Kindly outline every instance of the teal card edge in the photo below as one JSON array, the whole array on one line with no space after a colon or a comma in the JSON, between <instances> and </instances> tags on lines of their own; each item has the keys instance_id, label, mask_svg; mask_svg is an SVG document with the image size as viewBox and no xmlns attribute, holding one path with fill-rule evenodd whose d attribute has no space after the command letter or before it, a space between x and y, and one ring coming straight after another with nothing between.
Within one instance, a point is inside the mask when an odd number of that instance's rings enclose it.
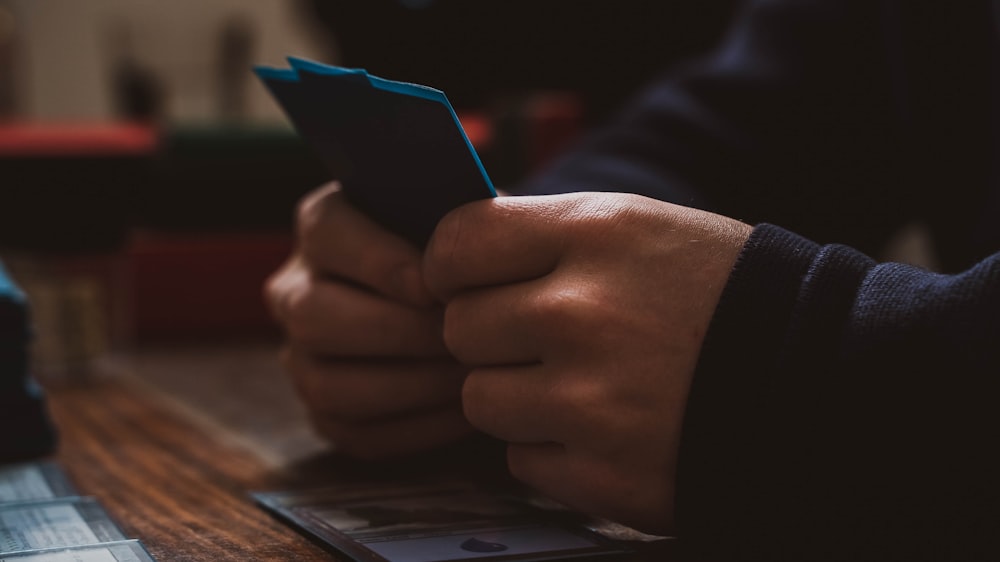
<instances>
[{"instance_id":1,"label":"teal card edge","mask_svg":"<svg viewBox=\"0 0 1000 562\"><path fill-rule=\"evenodd\" d=\"M289 82L299 82L299 77L297 71L293 69L287 69L264 66L253 66L253 71L261 80L277 80Z\"/></svg>"},{"instance_id":2,"label":"teal card edge","mask_svg":"<svg viewBox=\"0 0 1000 562\"><path fill-rule=\"evenodd\" d=\"M17 286L7 272L1 260L0 263L0 298L4 298L19 304L26 303L26 297L22 290Z\"/></svg>"},{"instance_id":3,"label":"teal card edge","mask_svg":"<svg viewBox=\"0 0 1000 562\"><path fill-rule=\"evenodd\" d=\"M327 76L356 76L365 78L372 87L388 92L416 97L443 104L449 112L480 172L482 177L492 196L497 197L496 189L477 152L468 137L453 107L444 92L431 87L412 83L389 80L369 74L366 69L334 66L298 57L287 57L291 68L286 69L263 66L254 66L254 71L261 79L294 82L300 81L299 71Z\"/></svg>"}]
</instances>

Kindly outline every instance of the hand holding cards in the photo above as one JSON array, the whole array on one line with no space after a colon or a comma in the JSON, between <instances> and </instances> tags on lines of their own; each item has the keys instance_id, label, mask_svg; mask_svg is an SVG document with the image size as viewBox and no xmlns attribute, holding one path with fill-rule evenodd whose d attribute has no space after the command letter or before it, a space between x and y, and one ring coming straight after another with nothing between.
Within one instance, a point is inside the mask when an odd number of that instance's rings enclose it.
<instances>
[{"instance_id":1,"label":"hand holding cards","mask_svg":"<svg viewBox=\"0 0 1000 562\"><path fill-rule=\"evenodd\" d=\"M430 96L421 87L388 82L359 71L324 67L293 59L293 70L258 70L301 133L319 151L343 187L333 184L308 196L300 206L297 253L268 284L273 313L290 338L285 363L312 414L313 424L345 455L370 460L397 457L449 444L472 431L461 401L467 370L443 339L441 301L427 292L426 261L438 244L419 252L434 231L438 237L449 221L469 209L498 206L509 199L473 202L494 195L466 140L443 96ZM274 513L341 551L364 561L425 562L444 560L545 560L617 552L619 547L557 517L482 491L424 490L373 487L366 490L344 489L307 494L266 494L257 498ZM464 222L468 231L507 237L506 229L483 229L476 220ZM492 251L477 255L487 262ZM492 336L479 339L487 347ZM404 236L410 245L386 230Z\"/></svg>"},{"instance_id":2,"label":"hand holding cards","mask_svg":"<svg viewBox=\"0 0 1000 562\"><path fill-rule=\"evenodd\" d=\"M493 188L443 93L426 87L390 81L368 75L365 71L331 67L291 58L292 69L256 69L297 128L338 180L306 197L299 206L296 255L267 283L271 309L290 340L284 365L304 397L317 430L342 452L364 458L379 458L421 451L450 443L473 432L461 413L460 388L464 370L447 352L441 337L440 307L428 295L420 273L421 250L442 217L456 207L475 200L494 197Z\"/></svg>"}]
</instances>

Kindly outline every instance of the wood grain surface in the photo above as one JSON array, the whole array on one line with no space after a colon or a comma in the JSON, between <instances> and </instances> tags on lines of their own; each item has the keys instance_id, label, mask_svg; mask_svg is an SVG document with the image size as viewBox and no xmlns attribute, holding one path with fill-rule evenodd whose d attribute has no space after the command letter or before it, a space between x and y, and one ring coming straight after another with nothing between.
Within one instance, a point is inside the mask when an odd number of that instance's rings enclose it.
<instances>
[{"instance_id":1,"label":"wood grain surface","mask_svg":"<svg viewBox=\"0 0 1000 562\"><path fill-rule=\"evenodd\" d=\"M368 464L346 460L327 451L303 457L292 457L276 467L272 454L259 455L257 443L280 438L285 432L265 436L256 430L254 439L232 439L233 432L263 406L257 401L217 395L226 387L206 382L205 389L218 398L200 403L201 410L214 403L232 408L243 403L244 413L223 416L222 423L201 414L191 416L191 399L179 400L180 394L165 395L140 377L116 376L73 382L45 382L51 411L61 437L56 459L82 494L95 497L129 537L140 539L158 561L292 561L349 560L324 550L255 506L248 492L311 488L348 481L474 478L495 485L516 486L506 473L504 444L480 437L445 450L390 463ZM663 562L680 559L671 541L660 542L631 555L600 558L620 562ZM216 368L177 370L178 375L202 379ZM238 364L241 354L228 350L223 353ZM235 388L227 394L239 395Z\"/></svg>"},{"instance_id":2,"label":"wood grain surface","mask_svg":"<svg viewBox=\"0 0 1000 562\"><path fill-rule=\"evenodd\" d=\"M159 561L294 560L308 561L337 559L258 509L247 495L248 491L272 488L283 477L270 473L252 453L222 444L126 383L113 379L74 385L47 385L52 413L61 435L57 459L82 494L96 497L128 536L140 539Z\"/></svg>"}]
</instances>

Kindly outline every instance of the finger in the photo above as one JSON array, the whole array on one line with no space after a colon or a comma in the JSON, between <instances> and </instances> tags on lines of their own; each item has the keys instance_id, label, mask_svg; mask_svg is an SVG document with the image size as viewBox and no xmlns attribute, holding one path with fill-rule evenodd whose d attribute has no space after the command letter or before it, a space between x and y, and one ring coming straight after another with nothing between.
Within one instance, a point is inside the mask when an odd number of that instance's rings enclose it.
<instances>
[{"instance_id":1,"label":"finger","mask_svg":"<svg viewBox=\"0 0 1000 562\"><path fill-rule=\"evenodd\" d=\"M451 354L462 364L470 366L508 365L535 363L542 360L545 332L539 329L543 323L539 315L544 314L539 295L543 294L544 280L536 280L523 283L493 287L461 293L448 302L445 310L443 336L445 344Z\"/></svg>"},{"instance_id":2,"label":"finger","mask_svg":"<svg viewBox=\"0 0 1000 562\"><path fill-rule=\"evenodd\" d=\"M375 356L434 357L448 355L442 339L443 311L435 308L417 308L399 303L349 285L330 280L298 277L297 282L286 287L286 293L275 298L277 311L291 343L319 354L362 357Z\"/></svg>"},{"instance_id":3,"label":"finger","mask_svg":"<svg viewBox=\"0 0 1000 562\"><path fill-rule=\"evenodd\" d=\"M297 219L300 251L309 267L328 276L345 278L369 288L382 295L418 306L428 306L432 300L422 280L420 251L404 239L382 228L347 202L335 181L310 194L300 202Z\"/></svg>"},{"instance_id":4,"label":"finger","mask_svg":"<svg viewBox=\"0 0 1000 562\"><path fill-rule=\"evenodd\" d=\"M435 410L450 405L456 408L460 402L461 390L466 370L455 362L444 360L422 361L386 361L340 360L323 358L291 348L283 354L283 367L291 376L303 400L312 412L321 417L331 417L354 423L359 423Z\"/></svg>"},{"instance_id":5,"label":"finger","mask_svg":"<svg viewBox=\"0 0 1000 562\"><path fill-rule=\"evenodd\" d=\"M561 442L578 430L570 420L581 419L577 416L580 402L573 395L582 392L576 385L567 384L552 374L552 370L541 364L532 365L474 369L468 374L462 389L462 400L463 410L468 421L479 430L505 441L519 443Z\"/></svg>"},{"instance_id":6,"label":"finger","mask_svg":"<svg viewBox=\"0 0 1000 562\"><path fill-rule=\"evenodd\" d=\"M474 429L468 424L459 408L451 408L368 425L347 424L333 419L314 417L313 424L317 431L334 445L337 451L359 459L368 460L376 460L407 455L451 444L473 433Z\"/></svg>"},{"instance_id":7,"label":"finger","mask_svg":"<svg viewBox=\"0 0 1000 562\"><path fill-rule=\"evenodd\" d=\"M590 350L581 348L580 341L595 341L594 330L603 327L601 313L610 306L603 292L594 288L589 280L554 273L541 278L518 283L465 291L454 296L446 306L444 320L444 341L450 353L462 363L469 366L513 365L561 360L567 356L579 357Z\"/></svg>"},{"instance_id":8,"label":"finger","mask_svg":"<svg viewBox=\"0 0 1000 562\"><path fill-rule=\"evenodd\" d=\"M540 277L553 270L563 249L565 234L557 227L558 221L555 197L510 197L479 201L462 206L445 216L439 223L425 251L423 267L424 279L432 294L445 302L455 293L464 289L502 284Z\"/></svg>"},{"instance_id":9,"label":"finger","mask_svg":"<svg viewBox=\"0 0 1000 562\"><path fill-rule=\"evenodd\" d=\"M288 305L287 299L296 292L298 287L308 285L310 275L297 252L291 256L280 268L269 276L264 285L264 299L270 313L276 321L283 324L286 320L286 313Z\"/></svg>"}]
</instances>

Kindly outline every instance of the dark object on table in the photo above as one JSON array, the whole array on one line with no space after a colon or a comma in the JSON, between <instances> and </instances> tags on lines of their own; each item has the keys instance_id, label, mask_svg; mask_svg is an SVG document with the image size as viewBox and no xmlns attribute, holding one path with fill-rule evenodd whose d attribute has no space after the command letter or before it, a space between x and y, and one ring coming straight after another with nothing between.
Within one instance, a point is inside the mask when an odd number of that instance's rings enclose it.
<instances>
[{"instance_id":1,"label":"dark object on table","mask_svg":"<svg viewBox=\"0 0 1000 562\"><path fill-rule=\"evenodd\" d=\"M0 425L2 429L0 441L0 462L31 458L51 453L55 448L56 435L48 416L42 390L29 375L28 358L28 346L30 338L28 303L24 295L8 276L0 263Z\"/></svg>"}]
</instances>

